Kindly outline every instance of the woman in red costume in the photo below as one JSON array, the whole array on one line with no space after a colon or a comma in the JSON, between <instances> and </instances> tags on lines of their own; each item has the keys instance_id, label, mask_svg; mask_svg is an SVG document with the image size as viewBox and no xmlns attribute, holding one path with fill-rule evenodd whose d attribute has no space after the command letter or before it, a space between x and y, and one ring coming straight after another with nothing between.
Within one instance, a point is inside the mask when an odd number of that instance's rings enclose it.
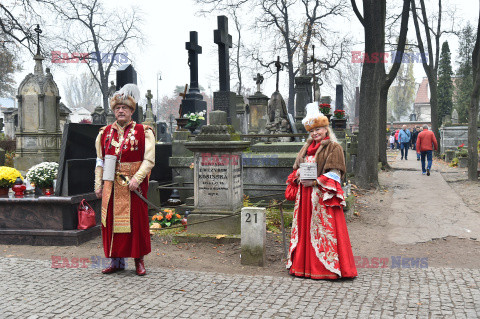
<instances>
[{"instance_id":1,"label":"woman in red costume","mask_svg":"<svg viewBox=\"0 0 480 319\"><path fill-rule=\"evenodd\" d=\"M295 183L288 188L294 191L294 198L295 202L290 245L287 263L287 267L291 275L316 279L337 279L341 277L353 278L357 276L357 271L355 265L351 246L343 210L345 204L343 192L340 182L346 171L343 151L329 127L329 119L319 112L318 103L309 103L307 107L307 115L302 122L306 129L310 133L310 137L298 154L294 166L294 170L287 180L287 184ZM300 180L300 163L315 163L317 170L317 178Z\"/></svg>"}]
</instances>

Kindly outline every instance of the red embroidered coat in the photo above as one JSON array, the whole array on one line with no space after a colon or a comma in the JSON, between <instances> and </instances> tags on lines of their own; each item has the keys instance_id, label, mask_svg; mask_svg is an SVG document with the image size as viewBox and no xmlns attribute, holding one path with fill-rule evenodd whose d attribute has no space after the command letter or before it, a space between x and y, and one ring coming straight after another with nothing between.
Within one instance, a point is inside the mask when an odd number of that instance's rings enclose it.
<instances>
[{"instance_id":1,"label":"red embroidered coat","mask_svg":"<svg viewBox=\"0 0 480 319\"><path fill-rule=\"evenodd\" d=\"M101 154L103 160L106 155L117 155L116 174L114 182L105 181L103 185L102 202L102 235L105 257L127 257L138 258L147 254L151 251L149 228L148 207L134 192L130 192L127 185L117 174L121 174L129 178L135 177L140 185L139 190L145 198L148 190L148 179L149 173L154 164L154 157L155 141L150 127L131 122L123 129L116 123L101 129L97 141L97 156Z\"/></svg>"},{"instance_id":2,"label":"red embroidered coat","mask_svg":"<svg viewBox=\"0 0 480 319\"><path fill-rule=\"evenodd\" d=\"M339 182L340 178L319 168L317 181L318 185L313 187L306 187L299 185L296 195L289 253L287 263L287 268L292 275L317 279L336 279L340 277L356 277L357 273L343 210L345 204L343 191ZM325 166L338 167L340 175L344 174L344 167L343 151L337 143L325 139L320 143L316 143L309 140L300 153L301 161L315 163L317 159L325 159L323 163L316 164L323 169ZM295 182L297 169L287 178L287 184Z\"/></svg>"}]
</instances>

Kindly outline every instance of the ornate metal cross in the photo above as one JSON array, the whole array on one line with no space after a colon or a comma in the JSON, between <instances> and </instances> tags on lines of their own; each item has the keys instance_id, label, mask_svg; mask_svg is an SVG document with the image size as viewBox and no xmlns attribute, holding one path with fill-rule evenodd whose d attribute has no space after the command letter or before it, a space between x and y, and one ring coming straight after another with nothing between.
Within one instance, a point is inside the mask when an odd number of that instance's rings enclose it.
<instances>
[{"instance_id":1,"label":"ornate metal cross","mask_svg":"<svg viewBox=\"0 0 480 319\"><path fill-rule=\"evenodd\" d=\"M42 29L41 31L40 27L38 23L37 26L34 30L37 34L37 51L36 55L40 55L40 34L42 33Z\"/></svg>"}]
</instances>

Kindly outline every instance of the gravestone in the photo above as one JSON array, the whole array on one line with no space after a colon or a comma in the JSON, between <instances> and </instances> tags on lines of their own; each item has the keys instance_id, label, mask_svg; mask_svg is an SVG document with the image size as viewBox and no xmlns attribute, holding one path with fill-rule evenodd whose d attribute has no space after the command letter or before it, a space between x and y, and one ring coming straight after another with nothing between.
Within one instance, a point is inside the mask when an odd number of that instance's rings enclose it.
<instances>
[{"instance_id":1,"label":"gravestone","mask_svg":"<svg viewBox=\"0 0 480 319\"><path fill-rule=\"evenodd\" d=\"M210 125L203 126L201 131L194 141L185 143L185 147L194 153L194 203L195 207L193 214L189 216L189 222L202 221L220 217L229 217L220 220L196 225L189 226L188 231L196 233L238 234L240 230L240 220L238 214L242 206L243 198L242 153L250 144L249 142L235 141L235 132L228 126L226 113L222 111L211 111L210 116Z\"/></svg>"},{"instance_id":2,"label":"gravestone","mask_svg":"<svg viewBox=\"0 0 480 319\"><path fill-rule=\"evenodd\" d=\"M331 97L329 96L323 96L322 98L321 96L320 103L322 104L326 103L327 104L331 104Z\"/></svg>"},{"instance_id":3,"label":"gravestone","mask_svg":"<svg viewBox=\"0 0 480 319\"><path fill-rule=\"evenodd\" d=\"M266 125L268 121L267 109L268 103L269 98L261 92L260 86L263 82L264 78L261 74L257 73L257 75L254 79L257 85L257 91L255 94L248 97L249 103L249 125L248 132L251 134L264 134Z\"/></svg>"},{"instance_id":4,"label":"gravestone","mask_svg":"<svg viewBox=\"0 0 480 319\"><path fill-rule=\"evenodd\" d=\"M60 102L59 90L48 67L44 74L42 63L44 59L40 54L40 46L37 41L37 53L34 57L35 62L34 73L28 74L19 86L17 98L18 102L18 124L16 134L17 147L14 162L15 168L24 171L28 170L33 165L46 161L52 161L57 162L59 158L61 133L59 118L59 100ZM38 39L41 31L37 26Z\"/></svg>"},{"instance_id":5,"label":"gravestone","mask_svg":"<svg viewBox=\"0 0 480 319\"><path fill-rule=\"evenodd\" d=\"M123 64L117 69L116 74L116 91L120 90L124 85L130 83L137 84L137 72L131 64ZM139 124L143 122L143 115L137 103L136 109L132 116L132 120Z\"/></svg>"},{"instance_id":6,"label":"gravestone","mask_svg":"<svg viewBox=\"0 0 480 319\"><path fill-rule=\"evenodd\" d=\"M343 95L343 85L339 84L337 84L336 87L336 93L335 106L335 110L344 110Z\"/></svg>"},{"instance_id":7,"label":"gravestone","mask_svg":"<svg viewBox=\"0 0 480 319\"><path fill-rule=\"evenodd\" d=\"M200 93L198 78L198 55L202 53L202 47L198 45L198 33L195 31L190 31L190 41L185 43L185 47L188 52L188 63L190 70L190 84L189 89L181 103L181 116L188 113L192 113L204 111L206 113L207 106L205 101L203 101L203 97ZM203 120L200 126L206 122Z\"/></svg>"},{"instance_id":8,"label":"gravestone","mask_svg":"<svg viewBox=\"0 0 480 319\"><path fill-rule=\"evenodd\" d=\"M158 142L169 143L171 142L171 135L168 131L167 127L167 123L163 122L158 122L156 123L156 127L157 133L156 138Z\"/></svg>"},{"instance_id":9,"label":"gravestone","mask_svg":"<svg viewBox=\"0 0 480 319\"><path fill-rule=\"evenodd\" d=\"M229 50L232 46L232 36L228 32L228 18L225 16L217 16L218 29L214 31L214 43L218 44L219 68L219 91L214 93L214 110L227 112L227 124L232 125L238 132L240 129L240 124L236 117L236 94L230 91L229 55Z\"/></svg>"},{"instance_id":10,"label":"gravestone","mask_svg":"<svg viewBox=\"0 0 480 319\"><path fill-rule=\"evenodd\" d=\"M68 123L65 126L63 135L55 193L56 196L66 196L82 194L94 191L94 173L96 157L95 142L99 130L103 125L84 124L74 123Z\"/></svg>"},{"instance_id":11,"label":"gravestone","mask_svg":"<svg viewBox=\"0 0 480 319\"><path fill-rule=\"evenodd\" d=\"M295 119L297 130L301 132L306 132L304 127L302 121L305 116L305 108L308 103L312 103L312 82L311 76L303 75L295 77Z\"/></svg>"},{"instance_id":12,"label":"gravestone","mask_svg":"<svg viewBox=\"0 0 480 319\"><path fill-rule=\"evenodd\" d=\"M241 211L241 264L244 265L259 266L263 267L266 263L266 209L259 207L244 207Z\"/></svg>"},{"instance_id":13,"label":"gravestone","mask_svg":"<svg viewBox=\"0 0 480 319\"><path fill-rule=\"evenodd\" d=\"M92 124L98 125L103 124L104 126L107 122L107 115L103 107L99 105L95 108L93 113L91 114L92 116Z\"/></svg>"},{"instance_id":14,"label":"gravestone","mask_svg":"<svg viewBox=\"0 0 480 319\"><path fill-rule=\"evenodd\" d=\"M8 108L8 109L3 110L5 127L4 128L5 136L11 139L15 138L15 135L16 127L18 124L18 110L13 108Z\"/></svg>"},{"instance_id":15,"label":"gravestone","mask_svg":"<svg viewBox=\"0 0 480 319\"><path fill-rule=\"evenodd\" d=\"M452 124L458 124L459 122L459 118L458 113L456 109L455 108L452 112Z\"/></svg>"},{"instance_id":16,"label":"gravestone","mask_svg":"<svg viewBox=\"0 0 480 319\"><path fill-rule=\"evenodd\" d=\"M242 134L248 134L248 122L247 105L244 100L244 96L236 94L236 116L239 123L239 127L240 129L239 133Z\"/></svg>"}]
</instances>

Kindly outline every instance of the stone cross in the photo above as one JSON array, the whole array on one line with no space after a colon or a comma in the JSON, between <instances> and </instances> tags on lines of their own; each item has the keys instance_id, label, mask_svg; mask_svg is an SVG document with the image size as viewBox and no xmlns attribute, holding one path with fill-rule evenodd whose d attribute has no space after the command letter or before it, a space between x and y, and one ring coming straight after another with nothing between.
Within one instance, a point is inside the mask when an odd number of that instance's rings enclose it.
<instances>
[{"instance_id":1,"label":"stone cross","mask_svg":"<svg viewBox=\"0 0 480 319\"><path fill-rule=\"evenodd\" d=\"M146 118L145 122L149 122L153 123L154 121L151 101L153 97L151 90L147 90L147 94L144 96L147 98L146 111Z\"/></svg>"},{"instance_id":2,"label":"stone cross","mask_svg":"<svg viewBox=\"0 0 480 319\"><path fill-rule=\"evenodd\" d=\"M277 57L277 61L275 61L275 66L277 70L276 83L276 92L279 92L279 71L283 69L283 65L280 61L280 57L278 55Z\"/></svg>"},{"instance_id":3,"label":"stone cross","mask_svg":"<svg viewBox=\"0 0 480 319\"><path fill-rule=\"evenodd\" d=\"M202 47L198 45L198 33L195 31L190 31L190 42L186 42L186 50L188 50L188 64L190 68L190 88L189 92L194 92L199 93L198 72L198 54L202 54Z\"/></svg>"},{"instance_id":4,"label":"stone cross","mask_svg":"<svg viewBox=\"0 0 480 319\"><path fill-rule=\"evenodd\" d=\"M260 86L263 82L264 78L260 73L257 73L257 76L253 79L256 81L257 87L257 92L261 92L261 90Z\"/></svg>"},{"instance_id":5,"label":"stone cross","mask_svg":"<svg viewBox=\"0 0 480 319\"><path fill-rule=\"evenodd\" d=\"M214 31L214 43L218 44L219 60L219 71L220 91L230 91L229 59L229 48L232 48L232 36L228 34L228 18L225 16L217 16L218 29Z\"/></svg>"}]
</instances>

